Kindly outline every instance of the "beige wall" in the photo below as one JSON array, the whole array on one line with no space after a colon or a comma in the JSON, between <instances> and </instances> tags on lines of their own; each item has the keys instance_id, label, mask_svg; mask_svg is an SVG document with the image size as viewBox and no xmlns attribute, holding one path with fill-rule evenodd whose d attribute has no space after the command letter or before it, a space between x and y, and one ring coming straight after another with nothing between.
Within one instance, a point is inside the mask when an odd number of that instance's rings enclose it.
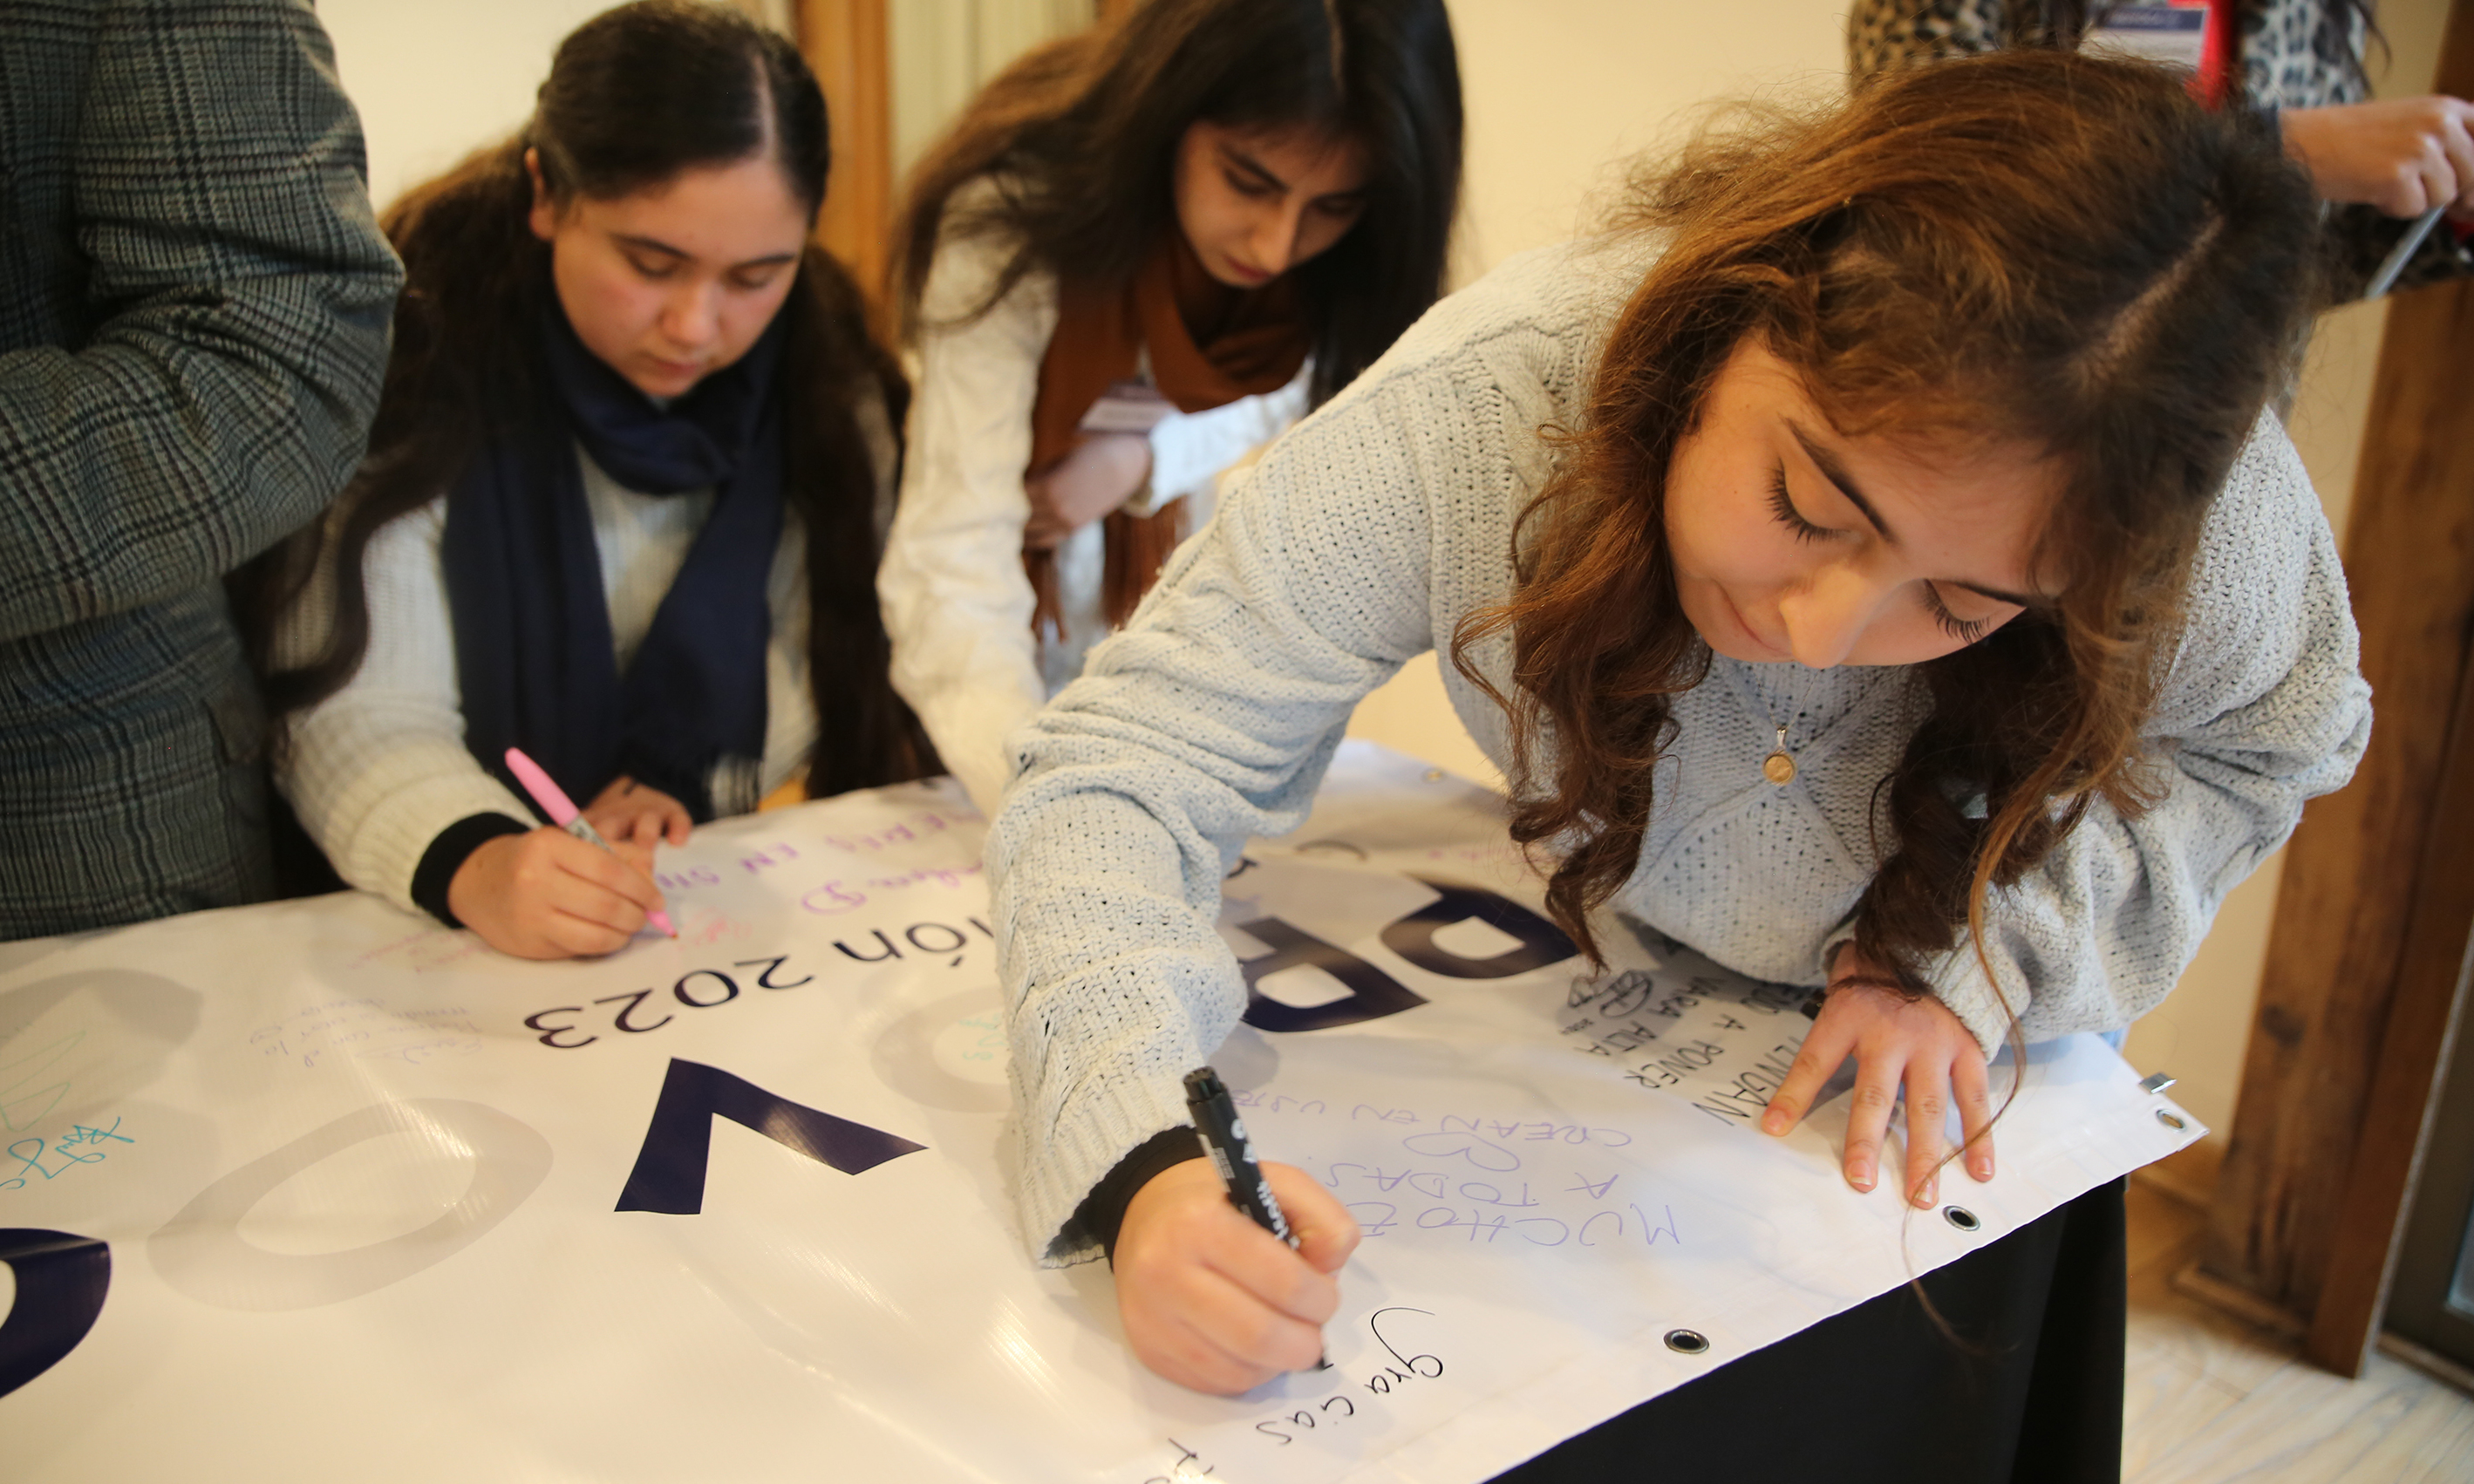
<instances>
[{"instance_id":1,"label":"beige wall","mask_svg":"<svg viewBox=\"0 0 2474 1484\"><path fill-rule=\"evenodd\" d=\"M318 12L337 48L339 71L361 112L369 141L373 198L381 205L481 145L503 137L525 120L557 41L613 0L322 0ZM897 178L980 84L1021 51L1083 23L1094 13L1092 0L887 0ZM788 29L790 0L732 0L749 12Z\"/></svg>"},{"instance_id":2,"label":"beige wall","mask_svg":"<svg viewBox=\"0 0 2474 1484\"><path fill-rule=\"evenodd\" d=\"M1567 235L1586 218L1588 199L1615 180L1624 157L1676 138L1705 100L1717 96L1807 97L1840 86L1840 5L1831 0L1746 0L1720 7L1648 6L1615 0L1452 0L1470 121L1465 273L1478 273L1515 252ZM2222 1137L2229 1125L2265 957L2282 853L2229 897L2214 931L2170 1001L2135 1026L2126 1051L2134 1064L2178 1075L2177 1097ZM2385 304L2341 309L2322 320L2292 414L2292 433L2340 531L2348 506ZM1500 781L1443 702L1435 658L1428 655L1363 704L1350 729L1470 776ZM2389 0L2380 9L2393 53L2381 91L2393 96L2429 89L2447 0Z\"/></svg>"},{"instance_id":3,"label":"beige wall","mask_svg":"<svg viewBox=\"0 0 2474 1484\"><path fill-rule=\"evenodd\" d=\"M888 52L892 76L893 164L896 181L904 179L921 153L941 134L981 85L1025 51L1093 22L1094 0L890 0L888 7Z\"/></svg>"},{"instance_id":4,"label":"beige wall","mask_svg":"<svg viewBox=\"0 0 2474 1484\"><path fill-rule=\"evenodd\" d=\"M317 11L334 43L341 79L361 115L369 149L371 196L382 207L405 188L442 171L473 149L506 136L526 120L557 42L584 20L608 8L609 0L322 0Z\"/></svg>"}]
</instances>

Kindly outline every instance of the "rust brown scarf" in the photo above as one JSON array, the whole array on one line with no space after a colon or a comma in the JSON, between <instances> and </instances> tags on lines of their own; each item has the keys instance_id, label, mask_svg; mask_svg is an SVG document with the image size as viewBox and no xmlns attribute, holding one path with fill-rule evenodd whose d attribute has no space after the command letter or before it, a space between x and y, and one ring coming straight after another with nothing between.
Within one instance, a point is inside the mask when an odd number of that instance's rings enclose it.
<instances>
[{"instance_id":1,"label":"rust brown scarf","mask_svg":"<svg viewBox=\"0 0 2474 1484\"><path fill-rule=\"evenodd\" d=\"M1283 387L1297 375L1308 352L1307 330L1293 277L1285 275L1257 290L1234 290L1210 278L1180 231L1172 230L1128 283L1111 286L1066 285L1060 291L1059 318L1041 363L1032 418L1032 448L1026 479L1049 471L1083 441L1079 425L1112 383L1135 377L1147 346L1152 378L1162 395L1182 412L1198 412ZM1103 518L1104 550L1103 611L1112 628L1128 619L1182 536L1184 500L1146 518L1116 510ZM1023 556L1036 597L1032 630L1044 636L1063 631L1053 550L1025 549Z\"/></svg>"}]
</instances>

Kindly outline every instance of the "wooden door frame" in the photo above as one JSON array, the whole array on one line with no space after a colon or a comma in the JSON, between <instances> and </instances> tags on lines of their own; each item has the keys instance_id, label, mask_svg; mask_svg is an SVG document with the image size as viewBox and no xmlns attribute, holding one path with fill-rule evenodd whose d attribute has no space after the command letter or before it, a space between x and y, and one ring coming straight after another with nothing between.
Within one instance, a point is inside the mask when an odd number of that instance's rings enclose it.
<instances>
[{"instance_id":1,"label":"wooden door frame","mask_svg":"<svg viewBox=\"0 0 2474 1484\"><path fill-rule=\"evenodd\" d=\"M873 307L882 308L894 202L890 71L886 0L797 0L798 43L826 94L831 118L833 161L829 187L817 229L817 239L852 272Z\"/></svg>"},{"instance_id":2,"label":"wooden door frame","mask_svg":"<svg viewBox=\"0 0 2474 1484\"><path fill-rule=\"evenodd\" d=\"M2461 973L2474 912L2474 394L2465 381L2466 348L2474 345L2474 283L2462 280L2413 291L2388 316L2344 551L2376 716L2369 749L2350 788L2312 805L2289 849L2230 1143L2212 1209L2199 1273L2290 1317L2316 1363L2356 1375L2375 1336L2442 1054L2457 1017ZM2438 91L2474 95L2474 0L2454 0L2441 51Z\"/></svg>"},{"instance_id":3,"label":"wooden door frame","mask_svg":"<svg viewBox=\"0 0 2474 1484\"><path fill-rule=\"evenodd\" d=\"M2365 1106L2356 1155L2336 1208L2327 1265L2304 1348L2312 1360L2341 1375L2359 1375L2387 1309L2403 1230L2467 999L2469 948L2474 948L2474 662L2462 673L2432 827L2413 904L2397 988Z\"/></svg>"}]
</instances>

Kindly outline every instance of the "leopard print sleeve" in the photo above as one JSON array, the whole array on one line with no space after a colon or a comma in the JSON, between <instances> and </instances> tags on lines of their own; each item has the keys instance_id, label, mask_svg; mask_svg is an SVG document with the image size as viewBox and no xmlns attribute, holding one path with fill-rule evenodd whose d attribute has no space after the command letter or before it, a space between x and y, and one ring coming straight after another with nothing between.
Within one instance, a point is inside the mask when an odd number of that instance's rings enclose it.
<instances>
[{"instance_id":1,"label":"leopard print sleeve","mask_svg":"<svg viewBox=\"0 0 2474 1484\"><path fill-rule=\"evenodd\" d=\"M1848 13L1845 33L1850 82L1858 85L1875 75L1920 61L1978 54L1998 49L2004 43L2006 0L1855 0Z\"/></svg>"},{"instance_id":2,"label":"leopard print sleeve","mask_svg":"<svg viewBox=\"0 0 2474 1484\"><path fill-rule=\"evenodd\" d=\"M2255 108L2297 108L2362 101L2368 94L2360 61L2368 33L2363 9L2344 0L2242 0L2240 48L2246 94ZM1846 43L1850 80L1857 85L1877 74L1918 61L1984 53L2006 45L2052 43L2053 6L2027 0L1854 0L1846 20ZM2105 5L2089 4L2084 12L2098 19ZM2067 15L2081 13L2077 7L2059 7Z\"/></svg>"},{"instance_id":3,"label":"leopard print sleeve","mask_svg":"<svg viewBox=\"0 0 2474 1484\"><path fill-rule=\"evenodd\" d=\"M2245 94L2254 108L2303 108L2361 102L2369 96L2361 60L2368 36L2365 15L2358 7L2339 0L2243 0L2239 47Z\"/></svg>"}]
</instances>

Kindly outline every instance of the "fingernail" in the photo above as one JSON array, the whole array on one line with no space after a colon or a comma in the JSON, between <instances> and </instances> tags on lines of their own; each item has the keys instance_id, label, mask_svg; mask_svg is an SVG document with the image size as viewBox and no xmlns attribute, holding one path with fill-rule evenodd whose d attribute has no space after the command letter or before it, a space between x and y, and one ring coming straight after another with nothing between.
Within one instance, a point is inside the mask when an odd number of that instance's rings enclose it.
<instances>
[{"instance_id":1,"label":"fingernail","mask_svg":"<svg viewBox=\"0 0 2474 1484\"><path fill-rule=\"evenodd\" d=\"M1917 1188L1913 1201L1919 1208L1928 1208L1934 1204L1937 1196L1937 1180L1929 1179Z\"/></svg>"},{"instance_id":2,"label":"fingernail","mask_svg":"<svg viewBox=\"0 0 2474 1484\"><path fill-rule=\"evenodd\" d=\"M1859 1191L1869 1191L1875 1187L1876 1181L1874 1171L1869 1164L1859 1163L1850 1167L1849 1176L1851 1184Z\"/></svg>"},{"instance_id":3,"label":"fingernail","mask_svg":"<svg viewBox=\"0 0 2474 1484\"><path fill-rule=\"evenodd\" d=\"M1978 1156L1973 1163L1974 1176L1978 1182L1988 1181L1993 1178L1994 1170L1993 1160L1989 1155Z\"/></svg>"},{"instance_id":4,"label":"fingernail","mask_svg":"<svg viewBox=\"0 0 2474 1484\"><path fill-rule=\"evenodd\" d=\"M1773 1107L1764 1113L1761 1122L1762 1131L1768 1134L1777 1135L1783 1134L1788 1129L1788 1119L1783 1111Z\"/></svg>"}]
</instances>

